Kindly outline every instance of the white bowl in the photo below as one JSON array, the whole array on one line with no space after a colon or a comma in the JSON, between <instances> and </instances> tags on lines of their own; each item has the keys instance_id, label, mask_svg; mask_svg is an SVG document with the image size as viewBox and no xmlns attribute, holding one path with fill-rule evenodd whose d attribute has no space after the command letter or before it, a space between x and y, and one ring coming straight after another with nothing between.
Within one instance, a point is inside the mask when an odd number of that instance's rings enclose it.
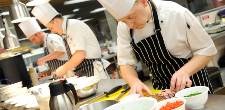
<instances>
[{"instance_id":1,"label":"white bowl","mask_svg":"<svg viewBox=\"0 0 225 110\"><path fill-rule=\"evenodd\" d=\"M156 110L161 110L159 109L164 106L169 102L173 102L180 101L184 102L182 103L184 104L179 107L175 109L172 110L185 110L185 108L186 100L183 98L170 98L172 99L168 99L158 102Z\"/></svg>"},{"instance_id":2,"label":"white bowl","mask_svg":"<svg viewBox=\"0 0 225 110\"><path fill-rule=\"evenodd\" d=\"M94 76L89 77L83 76L85 77L74 78L76 77L67 78L67 82L73 84L74 85L76 90L84 89L84 88L97 84L100 80L98 77Z\"/></svg>"},{"instance_id":3,"label":"white bowl","mask_svg":"<svg viewBox=\"0 0 225 110\"><path fill-rule=\"evenodd\" d=\"M147 97L144 97L140 98L130 101L121 102L111 106L103 110L155 110L157 104L157 100L153 98Z\"/></svg>"},{"instance_id":4,"label":"white bowl","mask_svg":"<svg viewBox=\"0 0 225 110\"><path fill-rule=\"evenodd\" d=\"M194 86L196 87L187 88L180 91L175 94L175 97L181 98L185 98L186 100L186 107L189 109L200 109L204 108L205 105L208 99L208 94L209 88L204 86ZM195 96L187 97L183 97L194 93L196 93L197 92L201 92L201 94Z\"/></svg>"}]
</instances>

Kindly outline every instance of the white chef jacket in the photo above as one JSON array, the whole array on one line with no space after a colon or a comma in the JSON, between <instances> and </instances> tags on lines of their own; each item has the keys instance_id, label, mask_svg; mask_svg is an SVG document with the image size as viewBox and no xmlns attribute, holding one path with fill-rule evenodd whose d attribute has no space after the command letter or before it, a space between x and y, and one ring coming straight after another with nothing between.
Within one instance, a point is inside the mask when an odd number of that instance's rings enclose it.
<instances>
[{"instance_id":1,"label":"white chef jacket","mask_svg":"<svg viewBox=\"0 0 225 110\"><path fill-rule=\"evenodd\" d=\"M189 58L195 55L201 55L210 56L214 55L218 52L217 51L213 42L211 38L204 29L201 25L196 17L187 9L174 2L168 1L164 1L154 0L155 5L156 5L162 31L161 31L164 41L166 47L169 52L174 56L178 58ZM117 38L118 48L118 64L121 65L134 65L138 62L135 56L132 48L130 44L131 40L132 40L130 35L129 28L125 23L121 22L120 21L117 28L118 40ZM144 28L134 30L134 38L133 36L135 43L136 43L154 34L154 23L155 22L151 21L146 24Z\"/></svg>"},{"instance_id":2,"label":"white chef jacket","mask_svg":"<svg viewBox=\"0 0 225 110\"><path fill-rule=\"evenodd\" d=\"M88 25L83 22L79 20L73 19L69 19L68 22L68 27L66 27L66 25L67 19L64 19L63 25L62 25L64 33L66 33L67 34L63 37L66 37L67 41L71 51L71 54L74 54L76 51L81 50L85 51L86 53L86 59L92 59L101 58L101 51L100 46L97 39L95 35L92 31Z\"/></svg>"},{"instance_id":3,"label":"white chef jacket","mask_svg":"<svg viewBox=\"0 0 225 110\"><path fill-rule=\"evenodd\" d=\"M68 56L66 50L65 45L62 38L58 35L56 34L46 34L45 38L44 39L44 47L48 47L47 48L50 54L51 53L52 53L56 51L61 51L66 53L61 57L57 59L59 60L67 61L68 60Z\"/></svg>"}]
</instances>

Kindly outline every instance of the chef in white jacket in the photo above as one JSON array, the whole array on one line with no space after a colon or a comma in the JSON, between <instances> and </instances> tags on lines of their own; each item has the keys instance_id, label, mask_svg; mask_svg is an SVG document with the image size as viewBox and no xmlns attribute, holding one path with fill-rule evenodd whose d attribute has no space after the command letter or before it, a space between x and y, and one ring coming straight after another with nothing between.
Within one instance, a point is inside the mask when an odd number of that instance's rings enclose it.
<instances>
[{"instance_id":1,"label":"chef in white jacket","mask_svg":"<svg viewBox=\"0 0 225 110\"><path fill-rule=\"evenodd\" d=\"M75 68L77 69L75 71L77 76L94 76L95 74L94 66L94 62L99 61L97 65L101 63L101 51L100 46L97 39L95 35L88 25L83 22L79 20L73 19L64 19L61 15L61 14L56 11L49 3L47 3L34 7L31 13L44 25L50 30L54 33L56 33L62 36L68 46L66 46L67 52L71 53L70 54L69 56L71 56L69 61L56 70L55 73L58 77L62 77L68 70ZM103 70L103 67L102 69L99 70Z\"/></svg>"},{"instance_id":2,"label":"chef in white jacket","mask_svg":"<svg viewBox=\"0 0 225 110\"><path fill-rule=\"evenodd\" d=\"M42 30L35 18L31 18L31 19L21 22L19 25L20 28L26 36L32 43L37 44L39 45L44 44L44 48L45 56L42 57L38 59L37 64L40 65L47 63L49 67L51 72L55 71L56 69L62 65L67 61L68 61L68 57L67 55L65 46L63 40L59 35L55 34L48 34L44 32L42 32Z\"/></svg>"},{"instance_id":3,"label":"chef in white jacket","mask_svg":"<svg viewBox=\"0 0 225 110\"><path fill-rule=\"evenodd\" d=\"M169 89L175 92L190 86L205 86L209 87L211 93L213 93L213 89L208 77L208 73L204 68L212 57L217 53L214 43L210 37L193 14L187 9L174 2L157 0L98 0L118 21L117 33L118 37L117 41L118 47L118 64L120 65L121 75L129 84L133 93L143 94L143 91L151 93L150 92L149 88L142 82L138 79L134 66L138 61L142 61L149 69L153 76L153 87L160 90Z\"/></svg>"}]
</instances>

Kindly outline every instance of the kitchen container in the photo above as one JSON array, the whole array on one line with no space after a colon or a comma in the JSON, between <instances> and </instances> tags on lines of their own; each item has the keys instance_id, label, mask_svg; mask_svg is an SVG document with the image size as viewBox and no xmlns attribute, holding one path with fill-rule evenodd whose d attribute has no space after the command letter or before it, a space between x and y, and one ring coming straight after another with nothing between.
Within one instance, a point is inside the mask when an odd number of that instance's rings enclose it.
<instances>
[{"instance_id":1,"label":"kitchen container","mask_svg":"<svg viewBox=\"0 0 225 110\"><path fill-rule=\"evenodd\" d=\"M187 88L180 91L175 94L175 97L182 98L186 99L186 107L189 109L203 109L208 99L208 94L209 88L204 86L194 86L196 87ZM195 93L200 93L200 94L188 97L184 97L187 96L191 94L197 94Z\"/></svg>"}]
</instances>

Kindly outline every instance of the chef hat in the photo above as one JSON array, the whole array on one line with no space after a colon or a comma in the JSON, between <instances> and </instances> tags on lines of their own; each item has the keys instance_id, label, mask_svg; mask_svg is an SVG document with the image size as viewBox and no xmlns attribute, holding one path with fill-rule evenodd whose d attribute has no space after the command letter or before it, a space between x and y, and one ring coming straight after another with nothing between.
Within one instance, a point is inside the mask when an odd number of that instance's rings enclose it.
<instances>
[{"instance_id":1,"label":"chef hat","mask_svg":"<svg viewBox=\"0 0 225 110\"><path fill-rule=\"evenodd\" d=\"M98 0L98 2L112 14L116 19L120 19L128 15L129 12L132 8L133 7L136 0Z\"/></svg>"},{"instance_id":2,"label":"chef hat","mask_svg":"<svg viewBox=\"0 0 225 110\"><path fill-rule=\"evenodd\" d=\"M43 25L47 26L47 24L56 16L60 14L50 5L52 4L46 3L44 4L42 4L35 7L33 9L31 12Z\"/></svg>"},{"instance_id":3,"label":"chef hat","mask_svg":"<svg viewBox=\"0 0 225 110\"><path fill-rule=\"evenodd\" d=\"M20 28L26 36L28 38L35 34L35 33L39 32L43 31L42 30L35 18L31 18L31 19L21 22L19 25Z\"/></svg>"}]
</instances>

